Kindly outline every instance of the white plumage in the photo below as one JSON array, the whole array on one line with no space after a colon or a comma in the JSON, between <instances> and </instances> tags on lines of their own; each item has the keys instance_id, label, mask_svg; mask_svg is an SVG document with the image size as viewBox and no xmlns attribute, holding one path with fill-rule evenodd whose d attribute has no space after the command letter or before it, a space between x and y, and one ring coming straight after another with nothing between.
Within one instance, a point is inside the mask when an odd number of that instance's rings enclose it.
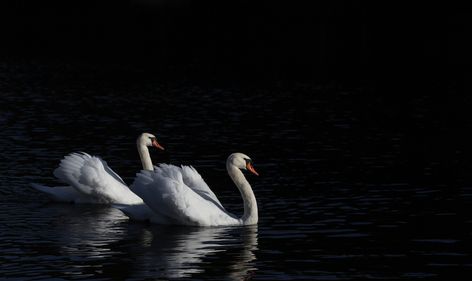
<instances>
[{"instance_id":1,"label":"white plumage","mask_svg":"<svg viewBox=\"0 0 472 281\"><path fill-rule=\"evenodd\" d=\"M258 219L257 202L250 186L240 169L247 169L256 174L249 157L241 153L233 153L228 157L227 164L228 173L240 191L244 202L244 214L242 218L238 218L234 215L226 211L220 202L196 170L190 166L176 166L163 164L154 167L153 171L144 170L138 173L132 188L133 192L140 196L146 204L154 213L163 217L165 221L150 219L154 223L165 223L185 225L212 226L257 224ZM121 210L132 217L138 216L138 211L135 215L132 207L121 206Z\"/></svg>"},{"instance_id":2,"label":"white plumage","mask_svg":"<svg viewBox=\"0 0 472 281\"><path fill-rule=\"evenodd\" d=\"M46 193L56 200L61 201L80 203L101 203L110 204L122 211L132 219L141 220L149 220L154 223L161 224L172 224L206 226L251 225L258 223L258 211L256 199L251 187L240 170L247 170L258 175L252 165L252 161L247 155L240 153L234 153L229 156L226 162L227 172L241 193L244 204L244 215L239 218L225 210L221 203L197 171L191 166L178 166L163 164L153 167L147 147L152 146L163 149L157 142L153 135L143 133L137 140L138 151L143 165L143 170L138 174L130 190L118 175L101 158L84 153L72 153L64 157L59 166L54 172L55 176L70 186L50 187L37 184L31 184L36 189Z\"/></svg>"},{"instance_id":3,"label":"white plumage","mask_svg":"<svg viewBox=\"0 0 472 281\"><path fill-rule=\"evenodd\" d=\"M82 153L72 153L66 156L62 159L58 168L54 172L54 176L70 186L49 187L33 183L32 187L49 195L55 200L64 202L87 203L137 205L143 214L150 211L144 204L142 199L131 191L120 177L108 166L106 162L98 157L81 152ZM147 147L154 146L163 149L157 142L155 136L147 133L142 133L137 140L137 145L138 149L144 169L148 168L151 161Z\"/></svg>"}]
</instances>

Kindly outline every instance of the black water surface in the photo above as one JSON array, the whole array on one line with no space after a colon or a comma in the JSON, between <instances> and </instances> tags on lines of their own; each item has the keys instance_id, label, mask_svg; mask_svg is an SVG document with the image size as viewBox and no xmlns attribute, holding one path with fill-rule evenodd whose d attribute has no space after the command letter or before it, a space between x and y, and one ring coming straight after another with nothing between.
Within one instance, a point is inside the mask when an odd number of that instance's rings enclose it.
<instances>
[{"instance_id":1,"label":"black water surface","mask_svg":"<svg viewBox=\"0 0 472 281\"><path fill-rule=\"evenodd\" d=\"M2 63L0 69L0 278L90 280L124 279L259 280L446 279L471 275L472 189L470 140L462 132L472 127L466 107L471 101L465 97L449 98L439 101L427 95L427 91L413 96L383 95L384 87L371 82L348 84L337 81L319 83L275 83L265 86L211 86L192 83L161 83L152 77L128 70L104 73L91 66ZM231 152L241 151L251 156L260 176L248 176L258 200L260 218L258 226L210 228L162 226L131 222L119 211L110 207L51 203L47 197L30 188L29 183L57 184L51 173L64 155L74 151L82 151L101 156L129 184L140 167L134 139L143 131L154 133L165 148L165 152L151 151L154 163L191 164L199 171L227 209L241 215L243 206L239 194L225 173L225 159Z\"/></svg>"}]
</instances>

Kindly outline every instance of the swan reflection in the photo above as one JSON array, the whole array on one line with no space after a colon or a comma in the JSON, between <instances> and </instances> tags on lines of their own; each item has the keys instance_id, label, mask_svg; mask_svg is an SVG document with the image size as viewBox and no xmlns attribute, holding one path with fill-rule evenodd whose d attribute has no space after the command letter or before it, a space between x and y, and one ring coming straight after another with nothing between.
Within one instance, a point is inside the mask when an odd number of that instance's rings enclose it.
<instances>
[{"instance_id":1,"label":"swan reflection","mask_svg":"<svg viewBox=\"0 0 472 281\"><path fill-rule=\"evenodd\" d=\"M67 276L90 274L105 278L113 278L119 275L128 279L172 279L185 278L208 279L210 276L216 280L239 280L248 279L256 270L255 265L258 240L258 225L241 227L191 227L152 225L131 222L119 211L113 208L81 205L53 204L39 210L45 227L34 233L41 240L48 239L51 244L51 255L61 256L61 260L69 260L65 274Z\"/></svg>"},{"instance_id":2,"label":"swan reflection","mask_svg":"<svg viewBox=\"0 0 472 281\"><path fill-rule=\"evenodd\" d=\"M134 251L136 258L136 277L142 278L146 277L177 278L204 276L208 274L214 275L223 272L228 275L223 278L233 280L240 280L245 279L253 273L256 269L253 265L252 261L256 260L255 252L257 248L257 226L251 226L240 228L229 227L195 228L168 226L152 226L141 231L139 252ZM226 270L221 271L222 266Z\"/></svg>"},{"instance_id":3,"label":"swan reflection","mask_svg":"<svg viewBox=\"0 0 472 281\"><path fill-rule=\"evenodd\" d=\"M123 227L122 223L127 222L127 218L119 211L115 209L106 207L96 207L62 204L52 204L42 210L45 215L49 213L51 217L55 217L53 224L50 228L44 230L49 232L53 231L56 235L55 238L62 254L93 258L101 258L114 255L109 246L123 239L126 234L126 228Z\"/></svg>"}]
</instances>

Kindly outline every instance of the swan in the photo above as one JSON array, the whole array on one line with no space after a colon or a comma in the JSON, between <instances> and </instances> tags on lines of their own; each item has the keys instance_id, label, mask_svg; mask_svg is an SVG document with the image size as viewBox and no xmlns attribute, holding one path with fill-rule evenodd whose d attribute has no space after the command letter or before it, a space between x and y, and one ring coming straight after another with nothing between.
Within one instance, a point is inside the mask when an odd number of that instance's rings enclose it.
<instances>
[{"instance_id":1,"label":"swan","mask_svg":"<svg viewBox=\"0 0 472 281\"><path fill-rule=\"evenodd\" d=\"M252 160L246 155L242 153L233 153L227 159L226 164L227 172L239 190L244 201L244 215L240 218L226 211L220 202L197 171L191 166L179 166L161 164L152 171L144 170L138 173L132 188L133 192L142 198L144 202L154 213L166 218L166 223L184 225L211 226L253 225L258 223L258 211L256 199L252 189L241 170L247 170L256 175L259 175L254 168ZM121 210L132 219L135 215L131 207L121 206ZM151 219L151 223L162 223L162 221Z\"/></svg>"},{"instance_id":2,"label":"swan","mask_svg":"<svg viewBox=\"0 0 472 281\"><path fill-rule=\"evenodd\" d=\"M83 152L79 153L72 153L66 156L62 159L58 168L54 171L54 175L60 180L68 184L67 186L62 186L50 187L34 183L31 184L32 187L47 194L56 201L63 202L85 203L106 204L117 204L140 205L141 212L146 212L143 200L129 189L121 178L109 167L105 161L98 157ZM152 146L162 150L165 150L157 141L156 137L149 133L142 133L137 140L137 148L142 164L144 170L152 170L153 167L148 148Z\"/></svg>"}]
</instances>

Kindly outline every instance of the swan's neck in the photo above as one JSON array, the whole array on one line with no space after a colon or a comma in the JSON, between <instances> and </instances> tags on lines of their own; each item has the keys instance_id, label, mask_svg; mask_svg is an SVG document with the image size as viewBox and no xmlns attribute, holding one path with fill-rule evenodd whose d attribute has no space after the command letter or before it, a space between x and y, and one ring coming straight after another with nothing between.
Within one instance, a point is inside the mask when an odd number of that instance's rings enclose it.
<instances>
[{"instance_id":1,"label":"swan's neck","mask_svg":"<svg viewBox=\"0 0 472 281\"><path fill-rule=\"evenodd\" d=\"M238 188L241 194L243 200L244 206L244 213L241 219L244 225L250 225L257 224L258 220L258 210L256 198L250 185L243 174L240 169L231 164L227 164L228 173L235 184Z\"/></svg>"},{"instance_id":2,"label":"swan's neck","mask_svg":"<svg viewBox=\"0 0 472 281\"><path fill-rule=\"evenodd\" d=\"M137 147L142 164L144 170L153 170L153 167L149 151L147 147L147 146L138 143L137 146Z\"/></svg>"}]
</instances>

